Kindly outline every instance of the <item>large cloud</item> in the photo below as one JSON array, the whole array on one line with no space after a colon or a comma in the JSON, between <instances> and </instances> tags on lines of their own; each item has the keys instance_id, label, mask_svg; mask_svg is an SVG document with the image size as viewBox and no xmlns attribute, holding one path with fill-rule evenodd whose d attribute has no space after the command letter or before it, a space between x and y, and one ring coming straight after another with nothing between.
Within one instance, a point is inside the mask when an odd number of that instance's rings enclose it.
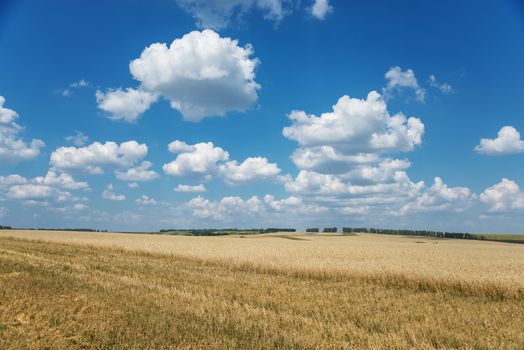
<instances>
[{"instance_id":1,"label":"large cloud","mask_svg":"<svg viewBox=\"0 0 524 350\"><path fill-rule=\"evenodd\" d=\"M163 165L164 172L169 175L180 177L198 178L209 180L216 174L220 175L227 182L231 184L237 184L260 180L277 179L281 171L276 163L270 163L266 157L250 157L246 159L241 163L235 160L229 160L230 154L226 151L210 142L191 145L179 140L175 140L168 145L168 150L173 153L177 154L176 159Z\"/></svg>"},{"instance_id":2,"label":"large cloud","mask_svg":"<svg viewBox=\"0 0 524 350\"><path fill-rule=\"evenodd\" d=\"M119 144L112 141L103 143L95 142L88 146L82 147L61 147L57 149L52 153L50 162L52 166L63 171L84 171L93 174L102 174L106 168L129 168L142 159L147 155L148 149L147 144L140 144L133 140Z\"/></svg>"},{"instance_id":3,"label":"large cloud","mask_svg":"<svg viewBox=\"0 0 524 350\"><path fill-rule=\"evenodd\" d=\"M402 215L419 212L448 210L461 211L471 203L476 196L466 187L450 187L444 183L440 177L435 177L433 185L419 196L402 206L395 214Z\"/></svg>"},{"instance_id":4,"label":"large cloud","mask_svg":"<svg viewBox=\"0 0 524 350\"><path fill-rule=\"evenodd\" d=\"M504 177L500 183L494 185L486 189L480 196L481 201L489 205L489 211L494 212L504 212L512 210L520 210L524 209L524 195L517 183Z\"/></svg>"},{"instance_id":5,"label":"large cloud","mask_svg":"<svg viewBox=\"0 0 524 350\"><path fill-rule=\"evenodd\" d=\"M242 183L257 180L271 179L280 174L281 170L276 163L269 163L266 157L249 157L240 164L236 161L230 161L220 166L220 172L227 182L232 183Z\"/></svg>"},{"instance_id":6,"label":"large cloud","mask_svg":"<svg viewBox=\"0 0 524 350\"><path fill-rule=\"evenodd\" d=\"M112 114L112 119L121 119L134 122L160 96L170 101L171 107L180 111L185 120L197 122L205 117L222 116L231 111L245 111L257 101L259 85L255 80L255 69L259 61L252 57L253 49L251 45L239 46L237 41L227 37L222 37L212 30L190 32L179 39L175 39L169 46L163 43L155 43L145 48L140 57L132 61L129 66L132 76L142 85L137 89L129 88L125 90L111 90L107 93L97 92L98 107Z\"/></svg>"},{"instance_id":7,"label":"large cloud","mask_svg":"<svg viewBox=\"0 0 524 350\"><path fill-rule=\"evenodd\" d=\"M362 154L376 154L397 151L412 151L416 146L421 144L424 131L424 126L420 119L413 117L408 118L400 113L390 116L385 102L379 93L373 91L368 94L367 99L363 100L346 96L341 97L333 107L333 111L325 113L319 116L309 115L302 111L295 110L288 115L293 125L283 128L283 136L296 141L303 147L295 153L293 159L298 166L307 162L300 161L306 156L320 164L325 157L314 157L313 153L320 152L335 162L344 162L351 161L356 163L370 157L368 156L362 158Z\"/></svg>"},{"instance_id":8,"label":"large cloud","mask_svg":"<svg viewBox=\"0 0 524 350\"><path fill-rule=\"evenodd\" d=\"M215 173L218 167L217 163L229 159L229 153L221 148L216 146L211 142L189 145L184 142L176 140L169 144L168 148L170 152L178 154L175 160L169 163L163 165L163 169L166 174L181 177L200 177L208 179Z\"/></svg>"},{"instance_id":9,"label":"large cloud","mask_svg":"<svg viewBox=\"0 0 524 350\"><path fill-rule=\"evenodd\" d=\"M43 141L36 139L33 140L29 143L20 139L20 134L23 129L16 122L19 116L14 110L4 107L5 100L4 96L0 96L0 161L10 161L14 162L28 160L35 158L40 154L40 149L45 145Z\"/></svg>"},{"instance_id":10,"label":"large cloud","mask_svg":"<svg viewBox=\"0 0 524 350\"><path fill-rule=\"evenodd\" d=\"M76 181L70 174L58 173L51 169L45 176L40 176L33 179L28 179L22 176L15 174L4 176L0 176L0 199L3 193L8 199L23 200L32 204L38 203L42 203L46 204L50 201L57 201L61 202L68 201L78 201L83 199L74 196L68 191L75 190L82 190L86 191L90 189L89 185L85 182Z\"/></svg>"},{"instance_id":11,"label":"large cloud","mask_svg":"<svg viewBox=\"0 0 524 350\"><path fill-rule=\"evenodd\" d=\"M256 217L260 218L264 217L269 218L275 215L281 215L280 217L289 219L288 215L294 214L305 215L309 215L325 213L327 208L313 204L306 204L300 198L293 196L278 200L271 195L265 195L262 200L257 196L253 196L246 200L235 196L228 196L216 201L211 201L200 196L193 199L186 204L192 211L193 216L203 219L211 219L219 221L228 221L239 222L239 218L244 217L251 219ZM281 218L279 222L283 222Z\"/></svg>"},{"instance_id":12,"label":"large cloud","mask_svg":"<svg viewBox=\"0 0 524 350\"><path fill-rule=\"evenodd\" d=\"M519 153L524 153L524 141L521 141L520 134L514 127L510 126L504 126L498 131L497 138L493 139L482 138L480 141L480 144L475 147L475 151L481 154L490 155L503 155Z\"/></svg>"},{"instance_id":13,"label":"large cloud","mask_svg":"<svg viewBox=\"0 0 524 350\"><path fill-rule=\"evenodd\" d=\"M227 26L232 18L240 17L245 14L253 8L256 8L262 11L264 18L278 22L282 19L289 10L287 4L292 1L287 0L177 0L177 4L193 16L196 20L199 27L206 28L220 29Z\"/></svg>"}]
</instances>

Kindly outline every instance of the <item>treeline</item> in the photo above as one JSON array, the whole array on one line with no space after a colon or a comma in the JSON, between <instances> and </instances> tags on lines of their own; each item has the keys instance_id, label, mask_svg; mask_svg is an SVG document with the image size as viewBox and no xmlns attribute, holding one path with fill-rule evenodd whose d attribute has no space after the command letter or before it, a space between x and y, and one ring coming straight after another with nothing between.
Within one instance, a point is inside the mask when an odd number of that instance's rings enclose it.
<instances>
[{"instance_id":1,"label":"treeline","mask_svg":"<svg viewBox=\"0 0 524 350\"><path fill-rule=\"evenodd\" d=\"M7 229L5 230L9 230L13 228L10 226L6 226L0 225L0 230Z\"/></svg>"},{"instance_id":2,"label":"treeline","mask_svg":"<svg viewBox=\"0 0 524 350\"><path fill-rule=\"evenodd\" d=\"M480 235L468 233L446 232L440 231L414 230L398 229L388 229L366 228L354 228L344 227L343 230L344 233L371 233L380 234L397 235L418 236L431 237L442 238L463 239L482 240L486 240L486 237Z\"/></svg>"},{"instance_id":3,"label":"treeline","mask_svg":"<svg viewBox=\"0 0 524 350\"><path fill-rule=\"evenodd\" d=\"M101 230L85 228L17 228L17 230L25 230L46 231L68 231L87 232L108 232L108 230ZM5 226L3 228L6 229L12 229L11 227ZM0 225L0 230L3 227L1 226Z\"/></svg>"},{"instance_id":4,"label":"treeline","mask_svg":"<svg viewBox=\"0 0 524 350\"><path fill-rule=\"evenodd\" d=\"M265 233L288 232L296 232L296 229L290 228L276 228L254 229L225 228L219 229L162 229L158 232L163 233L182 233L190 235L199 236L215 236L233 234L239 233L246 234L260 234Z\"/></svg>"},{"instance_id":5,"label":"treeline","mask_svg":"<svg viewBox=\"0 0 524 350\"><path fill-rule=\"evenodd\" d=\"M338 232L338 231L337 227L327 227L322 230L323 233L334 233ZM320 232L320 229L318 228L308 228L307 227L306 232L311 233Z\"/></svg>"}]
</instances>

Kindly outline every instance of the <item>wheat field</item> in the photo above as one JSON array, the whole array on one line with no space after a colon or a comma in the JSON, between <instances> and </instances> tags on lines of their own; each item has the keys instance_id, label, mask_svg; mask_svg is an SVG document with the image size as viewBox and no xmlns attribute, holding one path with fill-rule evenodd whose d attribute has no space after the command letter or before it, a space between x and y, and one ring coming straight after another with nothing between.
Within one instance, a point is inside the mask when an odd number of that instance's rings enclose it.
<instances>
[{"instance_id":1,"label":"wheat field","mask_svg":"<svg viewBox=\"0 0 524 350\"><path fill-rule=\"evenodd\" d=\"M107 233L91 233L44 231L0 231L0 349L25 349L115 348L124 349L232 348L251 349L259 348L436 349L524 349L524 245L479 241L449 240L364 234L358 236L285 234L247 236L195 237Z\"/></svg>"}]
</instances>

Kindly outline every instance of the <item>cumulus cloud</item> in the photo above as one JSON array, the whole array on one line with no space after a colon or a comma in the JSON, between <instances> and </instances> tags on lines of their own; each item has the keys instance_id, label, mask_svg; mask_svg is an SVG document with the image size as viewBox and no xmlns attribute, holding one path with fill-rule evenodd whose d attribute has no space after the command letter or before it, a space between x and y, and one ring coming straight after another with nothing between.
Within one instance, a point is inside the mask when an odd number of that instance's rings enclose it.
<instances>
[{"instance_id":1,"label":"cumulus cloud","mask_svg":"<svg viewBox=\"0 0 524 350\"><path fill-rule=\"evenodd\" d=\"M524 209L524 194L517 183L504 177L500 183L494 185L488 188L482 193L480 195L480 200L488 205L489 205L489 212L504 212L512 210L520 210Z\"/></svg>"},{"instance_id":2,"label":"cumulus cloud","mask_svg":"<svg viewBox=\"0 0 524 350\"><path fill-rule=\"evenodd\" d=\"M22 185L15 185L10 187L7 193L7 197L13 199L41 199L48 198L56 194L57 190L49 186L44 185L32 184L24 184Z\"/></svg>"},{"instance_id":3,"label":"cumulus cloud","mask_svg":"<svg viewBox=\"0 0 524 350\"><path fill-rule=\"evenodd\" d=\"M19 117L17 113L14 110L4 107L5 100L4 96L0 96L0 160L12 162L24 161L32 159L36 157L40 154L40 149L45 145L43 141L34 138L31 142L27 142L19 138L23 128L15 122Z\"/></svg>"},{"instance_id":4,"label":"cumulus cloud","mask_svg":"<svg viewBox=\"0 0 524 350\"><path fill-rule=\"evenodd\" d=\"M435 75L430 75L428 79L428 82L430 86L439 90L444 94L448 94L452 92L453 91L453 87L449 84L445 83L440 83L437 79Z\"/></svg>"},{"instance_id":5,"label":"cumulus cloud","mask_svg":"<svg viewBox=\"0 0 524 350\"><path fill-rule=\"evenodd\" d=\"M182 141L176 140L168 144L168 150L178 155L175 160L164 165L163 169L166 174L179 177L199 178L209 180L216 174L221 176L228 184L239 184L259 180L278 179L281 170L276 163L270 163L266 157L250 157L246 159L241 163L235 160L229 160L229 153L221 148L216 146L211 142L190 145Z\"/></svg>"},{"instance_id":6,"label":"cumulus cloud","mask_svg":"<svg viewBox=\"0 0 524 350\"><path fill-rule=\"evenodd\" d=\"M325 19L326 15L332 12L333 12L333 7L329 4L329 0L314 0L314 3L311 8L311 14L316 18L320 20L321 20Z\"/></svg>"},{"instance_id":7,"label":"cumulus cloud","mask_svg":"<svg viewBox=\"0 0 524 350\"><path fill-rule=\"evenodd\" d=\"M486 155L504 155L520 153L524 153L524 141L521 141L520 134L514 127L510 126L504 126L498 131L497 138L493 139L482 138L480 141L480 144L475 147L475 152Z\"/></svg>"},{"instance_id":8,"label":"cumulus cloud","mask_svg":"<svg viewBox=\"0 0 524 350\"><path fill-rule=\"evenodd\" d=\"M163 165L164 172L169 175L181 177L199 177L207 179L211 178L213 173L217 171L218 167L217 162L229 160L229 153L221 148L216 146L211 142L189 145L184 142L176 140L169 144L168 148L170 152L178 154L175 160Z\"/></svg>"},{"instance_id":9,"label":"cumulus cloud","mask_svg":"<svg viewBox=\"0 0 524 350\"><path fill-rule=\"evenodd\" d=\"M105 93L98 91L96 95L99 108L110 113L111 118L134 122L160 97L167 99L172 107L180 112L185 120L197 122L206 117L222 116L231 111L243 112L253 105L258 99L259 84L255 81L255 69L260 60L252 57L254 51L251 45L239 46L238 41L220 35L212 30L207 29L202 31L193 31L174 41L169 45L162 43L155 43L145 48L139 57L130 63L129 68L133 78L141 84L138 89L133 88L112 90Z\"/></svg>"},{"instance_id":10,"label":"cumulus cloud","mask_svg":"<svg viewBox=\"0 0 524 350\"><path fill-rule=\"evenodd\" d=\"M457 211L461 211L475 199L475 195L466 187L449 187L444 183L440 177L435 177L433 185L419 196L402 206L399 211L393 214L404 215L410 213L447 210Z\"/></svg>"},{"instance_id":11,"label":"cumulus cloud","mask_svg":"<svg viewBox=\"0 0 524 350\"><path fill-rule=\"evenodd\" d=\"M249 157L240 164L236 161L230 161L219 166L219 171L226 181L230 183L242 183L257 180L261 180L275 178L281 171L281 170L276 163L269 163L266 157Z\"/></svg>"},{"instance_id":12,"label":"cumulus cloud","mask_svg":"<svg viewBox=\"0 0 524 350\"><path fill-rule=\"evenodd\" d=\"M410 68L404 71L398 66L396 66L391 68L385 73L385 77L388 81L386 87L383 88L383 93L386 98L391 97L394 92L403 89L410 89L414 91L417 100L424 102L426 93L425 89L420 86L418 82L414 72Z\"/></svg>"},{"instance_id":13,"label":"cumulus cloud","mask_svg":"<svg viewBox=\"0 0 524 350\"><path fill-rule=\"evenodd\" d=\"M51 169L44 177L37 177L32 181L36 184L61 188L71 190L88 190L89 186L87 182L80 182L75 180L70 174L62 173L59 174Z\"/></svg>"},{"instance_id":14,"label":"cumulus cloud","mask_svg":"<svg viewBox=\"0 0 524 350\"><path fill-rule=\"evenodd\" d=\"M335 146L331 146L323 145L325 146L301 147L294 151L291 157L292 161L296 164L299 169L310 170L315 170L320 172L337 173L344 173L357 165L374 163L378 161L380 158L378 154L366 153L359 153L347 155L342 153Z\"/></svg>"},{"instance_id":15,"label":"cumulus cloud","mask_svg":"<svg viewBox=\"0 0 524 350\"><path fill-rule=\"evenodd\" d=\"M65 137L65 139L73 144L74 146L79 147L84 146L89 141L89 137L81 132L77 131L76 131L75 135L73 135Z\"/></svg>"},{"instance_id":16,"label":"cumulus cloud","mask_svg":"<svg viewBox=\"0 0 524 350\"><path fill-rule=\"evenodd\" d=\"M114 188L112 184L109 184L103 192L102 194L102 198L109 200L116 201L124 201L126 198L126 196L121 194L117 194L113 192Z\"/></svg>"},{"instance_id":17,"label":"cumulus cloud","mask_svg":"<svg viewBox=\"0 0 524 350\"><path fill-rule=\"evenodd\" d=\"M157 101L158 97L156 94L147 92L140 89L127 88L126 90L120 89L109 90L105 93L99 90L96 91L96 100L100 109L110 114L110 119L117 120L123 120L129 122L134 122L147 110L148 110L151 104Z\"/></svg>"},{"instance_id":18,"label":"cumulus cloud","mask_svg":"<svg viewBox=\"0 0 524 350\"><path fill-rule=\"evenodd\" d=\"M147 161L143 161L140 165L136 167L130 168L126 171L115 171L116 176L119 180L136 182L137 181L143 182L146 181L150 181L158 178L159 176L155 171L150 169L154 164L148 161Z\"/></svg>"},{"instance_id":19,"label":"cumulus cloud","mask_svg":"<svg viewBox=\"0 0 524 350\"><path fill-rule=\"evenodd\" d=\"M239 197L230 196L222 198L220 201L210 201L200 196L193 199L187 203L188 207L192 209L193 215L200 218L211 218L217 220L222 220L233 214L255 214L260 213L265 210L262 202L256 195L246 200L244 200Z\"/></svg>"},{"instance_id":20,"label":"cumulus cloud","mask_svg":"<svg viewBox=\"0 0 524 350\"><path fill-rule=\"evenodd\" d=\"M222 29L226 27L231 21L243 16L250 11L254 9L262 11L264 19L272 20L278 23L290 10L289 6L285 6L292 1L286 0L194 0L177 0L177 4L195 18L197 26L204 28Z\"/></svg>"},{"instance_id":21,"label":"cumulus cloud","mask_svg":"<svg viewBox=\"0 0 524 350\"><path fill-rule=\"evenodd\" d=\"M322 174L305 170L301 170L295 179L293 179L285 184L286 191L297 193L304 195L314 194L317 195L336 195L347 194L348 188L346 184L337 176L330 174Z\"/></svg>"},{"instance_id":22,"label":"cumulus cloud","mask_svg":"<svg viewBox=\"0 0 524 350\"><path fill-rule=\"evenodd\" d=\"M389 115L385 101L379 93L371 91L365 100L343 96L338 101L333 107L333 111L324 113L320 116L308 115L303 111L293 111L288 115L293 125L283 128L283 136L296 141L304 147L332 146L334 149L332 158L336 159L342 154L373 153L399 151L412 151L416 146L421 144L424 131L424 126L420 119L413 117L408 118L401 113L391 116ZM332 151L328 149L320 149L324 152Z\"/></svg>"},{"instance_id":23,"label":"cumulus cloud","mask_svg":"<svg viewBox=\"0 0 524 350\"><path fill-rule=\"evenodd\" d=\"M28 182L28 180L24 177L20 175L14 174L6 176L0 176L0 186L6 186L24 184Z\"/></svg>"},{"instance_id":24,"label":"cumulus cloud","mask_svg":"<svg viewBox=\"0 0 524 350\"><path fill-rule=\"evenodd\" d=\"M73 196L69 191L80 190L86 191L90 190L88 183L84 182L76 181L70 174L58 173L53 170L49 170L45 176L41 176L30 179L24 177L16 174L5 176L0 176L0 195L4 194L7 198L17 200L22 200L29 204L47 204L51 201L56 201L60 202L69 201L79 201L83 198Z\"/></svg>"},{"instance_id":25,"label":"cumulus cloud","mask_svg":"<svg viewBox=\"0 0 524 350\"><path fill-rule=\"evenodd\" d=\"M324 214L328 209L325 207L313 204L304 203L301 198L294 196L281 199L276 199L271 195L267 194L261 199L257 196L253 196L245 200L239 197L233 196L228 196L216 201L211 201L200 196L193 199L186 204L188 208L192 211L193 216L203 219L211 219L219 221L238 221L238 217L247 217L251 220L255 218L264 218L268 219L279 215L281 221L283 217L289 219L289 215L297 214L300 215L307 215Z\"/></svg>"},{"instance_id":26,"label":"cumulus cloud","mask_svg":"<svg viewBox=\"0 0 524 350\"><path fill-rule=\"evenodd\" d=\"M207 190L205 186L203 184L193 185L187 185L179 184L174 190L175 192L188 193L199 193L204 192Z\"/></svg>"},{"instance_id":27,"label":"cumulus cloud","mask_svg":"<svg viewBox=\"0 0 524 350\"><path fill-rule=\"evenodd\" d=\"M88 146L82 147L61 147L55 150L51 155L50 163L54 167L63 171L85 171L91 174L103 174L105 168L129 168L142 159L147 155L148 149L147 144L140 144L133 140L119 144L112 141L103 143L95 142Z\"/></svg>"}]
</instances>

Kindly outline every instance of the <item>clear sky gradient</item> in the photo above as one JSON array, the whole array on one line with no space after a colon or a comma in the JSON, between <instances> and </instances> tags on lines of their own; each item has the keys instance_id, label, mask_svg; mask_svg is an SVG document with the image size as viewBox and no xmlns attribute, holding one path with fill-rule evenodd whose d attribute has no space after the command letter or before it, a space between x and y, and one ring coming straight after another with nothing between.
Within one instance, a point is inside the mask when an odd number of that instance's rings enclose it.
<instances>
[{"instance_id":1,"label":"clear sky gradient","mask_svg":"<svg viewBox=\"0 0 524 350\"><path fill-rule=\"evenodd\" d=\"M244 0L58 1L0 0L0 224L22 227L79 227L118 230L152 230L187 227L292 227L355 226L483 232L524 232L524 142L519 134L524 130L524 4L520 1L428 1Z\"/></svg>"}]
</instances>

